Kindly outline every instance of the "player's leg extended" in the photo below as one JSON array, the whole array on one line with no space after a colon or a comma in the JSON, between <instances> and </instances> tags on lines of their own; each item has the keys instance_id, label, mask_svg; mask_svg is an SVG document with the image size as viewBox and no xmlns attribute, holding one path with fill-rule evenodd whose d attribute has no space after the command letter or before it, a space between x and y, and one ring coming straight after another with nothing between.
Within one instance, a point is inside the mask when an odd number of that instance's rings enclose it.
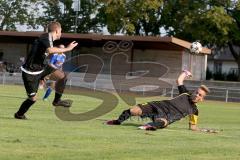
<instances>
[{"instance_id":1,"label":"player's leg extended","mask_svg":"<svg viewBox=\"0 0 240 160\"><path fill-rule=\"evenodd\" d=\"M61 100L62 95L65 88L66 80L67 82L67 77L63 71L59 70L54 68L49 65L45 68L43 75L42 73L43 78L44 77L50 74L50 80L54 80L56 81L55 90L55 97L52 104L55 106L71 107L72 101L70 100Z\"/></svg>"},{"instance_id":2,"label":"player's leg extended","mask_svg":"<svg viewBox=\"0 0 240 160\"><path fill-rule=\"evenodd\" d=\"M51 74L50 78L51 80L55 80L56 81L55 85L55 89L57 93L62 94L63 94L67 80L67 76L66 75L63 71L59 70L56 70Z\"/></svg>"},{"instance_id":3,"label":"player's leg extended","mask_svg":"<svg viewBox=\"0 0 240 160\"><path fill-rule=\"evenodd\" d=\"M36 101L36 94L34 97L30 97L25 100L21 105L19 109L15 114L14 117L17 119L27 119L25 115L25 114L29 109Z\"/></svg>"},{"instance_id":4,"label":"player's leg extended","mask_svg":"<svg viewBox=\"0 0 240 160\"><path fill-rule=\"evenodd\" d=\"M56 71L52 73L51 78L52 79L56 81L55 86L55 97L54 101L57 102L61 98L64 91L67 80L67 77L63 71L57 70Z\"/></svg>"},{"instance_id":5,"label":"player's leg extended","mask_svg":"<svg viewBox=\"0 0 240 160\"><path fill-rule=\"evenodd\" d=\"M124 110L121 114L118 119L114 120L111 120L106 123L109 125L119 125L123 122L128 119L132 116L140 116L142 115L142 111L140 107L137 105L135 106L134 106L130 109Z\"/></svg>"},{"instance_id":6,"label":"player's leg extended","mask_svg":"<svg viewBox=\"0 0 240 160\"><path fill-rule=\"evenodd\" d=\"M56 82L52 81L51 81L49 85L47 82L48 86L47 84L47 89L44 95L43 100L46 100L50 95L52 91L52 88L54 88L54 83Z\"/></svg>"},{"instance_id":7,"label":"player's leg extended","mask_svg":"<svg viewBox=\"0 0 240 160\"><path fill-rule=\"evenodd\" d=\"M154 121L147 124L157 129L161 129L167 127L168 123L168 121L164 118L156 117L152 120Z\"/></svg>"},{"instance_id":8,"label":"player's leg extended","mask_svg":"<svg viewBox=\"0 0 240 160\"><path fill-rule=\"evenodd\" d=\"M51 87L49 86L48 86L43 98L43 100L46 100L50 95L52 91Z\"/></svg>"},{"instance_id":9,"label":"player's leg extended","mask_svg":"<svg viewBox=\"0 0 240 160\"><path fill-rule=\"evenodd\" d=\"M63 71L59 70L55 70L51 75L50 79L56 81L55 84L55 97L53 103L54 106L59 106L70 107L72 102L71 100L61 100L62 95L64 91L67 80L67 76Z\"/></svg>"},{"instance_id":10,"label":"player's leg extended","mask_svg":"<svg viewBox=\"0 0 240 160\"><path fill-rule=\"evenodd\" d=\"M39 75L30 75L23 72L22 75L23 80L24 84L28 97L21 105L19 109L15 114L14 117L17 119L26 119L25 115L24 115L29 109L36 101L36 96L39 84L40 79Z\"/></svg>"},{"instance_id":11,"label":"player's leg extended","mask_svg":"<svg viewBox=\"0 0 240 160\"><path fill-rule=\"evenodd\" d=\"M163 128L167 127L168 123L166 116L166 114L161 110L162 109L157 107L159 106L156 106L152 107L145 107L142 109L146 111L143 112L150 113L147 117L152 118L152 122L151 122L139 127L140 129L149 130L154 130ZM150 104L149 106L151 106Z\"/></svg>"},{"instance_id":12,"label":"player's leg extended","mask_svg":"<svg viewBox=\"0 0 240 160\"><path fill-rule=\"evenodd\" d=\"M144 104L139 104L135 106L130 109L126 110L124 110L117 120L108 121L107 124L112 125L110 124L117 125L118 125L132 116L137 116L153 118L157 113L153 107L147 103L142 103Z\"/></svg>"}]
</instances>

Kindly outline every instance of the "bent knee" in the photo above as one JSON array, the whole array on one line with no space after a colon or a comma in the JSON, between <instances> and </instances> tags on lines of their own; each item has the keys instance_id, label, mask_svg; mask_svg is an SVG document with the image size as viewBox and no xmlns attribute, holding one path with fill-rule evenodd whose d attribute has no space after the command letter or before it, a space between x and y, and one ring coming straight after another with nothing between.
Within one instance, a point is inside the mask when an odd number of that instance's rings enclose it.
<instances>
[{"instance_id":1,"label":"bent knee","mask_svg":"<svg viewBox=\"0 0 240 160\"><path fill-rule=\"evenodd\" d=\"M141 116L142 115L142 111L140 107L136 106L134 106L134 107L130 109L131 115L136 116Z\"/></svg>"},{"instance_id":2,"label":"bent knee","mask_svg":"<svg viewBox=\"0 0 240 160\"><path fill-rule=\"evenodd\" d=\"M62 80L66 80L67 78L66 74L63 72L59 75L58 74L58 79Z\"/></svg>"},{"instance_id":3,"label":"bent knee","mask_svg":"<svg viewBox=\"0 0 240 160\"><path fill-rule=\"evenodd\" d=\"M155 123L159 124L158 125L158 128L164 128L168 126L168 122L167 119L163 118L157 118L155 119Z\"/></svg>"},{"instance_id":4,"label":"bent knee","mask_svg":"<svg viewBox=\"0 0 240 160\"><path fill-rule=\"evenodd\" d=\"M65 72L58 70L57 70L51 74L50 79L53 80L60 80L67 79L67 76Z\"/></svg>"},{"instance_id":5,"label":"bent knee","mask_svg":"<svg viewBox=\"0 0 240 160\"><path fill-rule=\"evenodd\" d=\"M38 101L37 100L37 95L33 95L35 96L30 96L28 99L34 102Z\"/></svg>"}]
</instances>

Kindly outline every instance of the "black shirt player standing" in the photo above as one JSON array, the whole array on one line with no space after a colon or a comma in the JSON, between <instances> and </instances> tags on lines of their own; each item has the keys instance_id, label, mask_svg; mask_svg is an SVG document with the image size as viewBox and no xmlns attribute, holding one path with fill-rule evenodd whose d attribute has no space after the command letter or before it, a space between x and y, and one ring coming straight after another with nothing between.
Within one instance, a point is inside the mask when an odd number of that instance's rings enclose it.
<instances>
[{"instance_id":1,"label":"black shirt player standing","mask_svg":"<svg viewBox=\"0 0 240 160\"><path fill-rule=\"evenodd\" d=\"M67 79L65 73L52 67L49 65L45 64L45 58L50 54L57 53L61 53L70 51L78 45L75 41L71 42L66 48L61 48L53 47L53 41L61 38L61 24L57 22L51 22L48 26L48 33L42 34L39 38L35 40L33 44L30 52L27 56L26 61L21 67L22 73L22 77L24 84L28 97L21 105L18 111L13 115L17 119L26 119L25 114L31 106L35 103L37 99L36 95L38 90L40 80L44 77L52 73L54 76L54 80L56 80L55 95L54 100L52 104L55 106L59 106L70 107L71 103L68 101L61 100L61 97L64 90Z\"/></svg>"}]
</instances>

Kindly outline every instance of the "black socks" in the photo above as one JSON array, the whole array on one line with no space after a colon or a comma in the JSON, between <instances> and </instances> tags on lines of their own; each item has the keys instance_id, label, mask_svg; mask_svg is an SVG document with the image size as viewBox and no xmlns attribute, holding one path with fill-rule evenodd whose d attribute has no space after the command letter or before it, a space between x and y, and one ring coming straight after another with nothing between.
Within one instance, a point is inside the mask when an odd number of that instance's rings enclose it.
<instances>
[{"instance_id":1,"label":"black socks","mask_svg":"<svg viewBox=\"0 0 240 160\"><path fill-rule=\"evenodd\" d=\"M55 92L55 95L54 102L57 102L61 99L62 95L62 94Z\"/></svg>"},{"instance_id":2,"label":"black socks","mask_svg":"<svg viewBox=\"0 0 240 160\"><path fill-rule=\"evenodd\" d=\"M121 123L131 117L131 113L129 108L128 110L124 110L117 120L120 124Z\"/></svg>"},{"instance_id":3,"label":"black socks","mask_svg":"<svg viewBox=\"0 0 240 160\"><path fill-rule=\"evenodd\" d=\"M26 99L22 104L19 109L17 113L17 115L22 116L24 115L35 102L36 101L29 100L31 99Z\"/></svg>"}]
</instances>

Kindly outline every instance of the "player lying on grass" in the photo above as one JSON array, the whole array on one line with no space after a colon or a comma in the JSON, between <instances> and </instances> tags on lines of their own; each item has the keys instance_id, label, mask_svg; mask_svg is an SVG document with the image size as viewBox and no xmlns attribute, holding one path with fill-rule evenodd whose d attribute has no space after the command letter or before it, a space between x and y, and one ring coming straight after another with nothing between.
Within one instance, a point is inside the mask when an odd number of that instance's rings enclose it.
<instances>
[{"instance_id":1,"label":"player lying on grass","mask_svg":"<svg viewBox=\"0 0 240 160\"><path fill-rule=\"evenodd\" d=\"M179 76L177 80L178 89L180 94L176 97L170 100L156 101L149 102L141 104L136 105L129 109L123 111L119 118L115 120L111 120L106 122L106 124L111 125L119 125L132 116L141 116L142 118L147 117L152 119L152 122L147 124L140 127L140 129L151 130L161 129L166 127L172 123L177 121L181 119L186 116L189 116L189 129L193 131L213 132L213 130L205 129L200 129L197 127L198 109L196 105L199 102L203 101L206 94L210 92L208 88L204 85L202 85L196 90L192 93L189 92L184 85L183 82L187 77L191 77L193 75L188 71L184 70Z\"/></svg>"}]
</instances>

